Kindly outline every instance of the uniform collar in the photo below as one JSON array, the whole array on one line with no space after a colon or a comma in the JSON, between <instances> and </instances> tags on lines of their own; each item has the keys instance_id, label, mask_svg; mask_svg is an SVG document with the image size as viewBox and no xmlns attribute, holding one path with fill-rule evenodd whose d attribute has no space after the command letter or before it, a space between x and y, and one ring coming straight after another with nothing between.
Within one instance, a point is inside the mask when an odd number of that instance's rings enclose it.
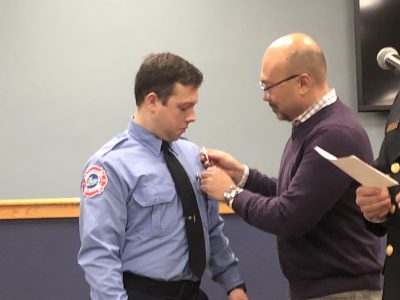
<instances>
[{"instance_id":1,"label":"uniform collar","mask_svg":"<svg viewBox=\"0 0 400 300\"><path fill-rule=\"evenodd\" d=\"M132 119L131 119L127 130L129 135L135 138L135 140L141 144L152 153L156 156L160 156L161 152L161 148L162 140L142 126L137 123Z\"/></svg>"}]
</instances>

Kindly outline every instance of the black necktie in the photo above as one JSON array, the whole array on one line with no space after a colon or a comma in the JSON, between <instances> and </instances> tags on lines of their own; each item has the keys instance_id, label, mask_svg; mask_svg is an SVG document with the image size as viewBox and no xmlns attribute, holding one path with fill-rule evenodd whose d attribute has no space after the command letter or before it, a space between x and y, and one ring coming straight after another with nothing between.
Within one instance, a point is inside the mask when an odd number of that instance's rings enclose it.
<instances>
[{"instance_id":1,"label":"black necktie","mask_svg":"<svg viewBox=\"0 0 400 300\"><path fill-rule=\"evenodd\" d=\"M205 248L203 228L195 194L189 178L183 167L175 156L170 150L169 143L163 140L161 149L163 150L166 163L169 170L175 183L176 190L181 202L183 213L185 220L185 225L189 251L189 269L199 278L201 278L205 268L206 262Z\"/></svg>"}]
</instances>

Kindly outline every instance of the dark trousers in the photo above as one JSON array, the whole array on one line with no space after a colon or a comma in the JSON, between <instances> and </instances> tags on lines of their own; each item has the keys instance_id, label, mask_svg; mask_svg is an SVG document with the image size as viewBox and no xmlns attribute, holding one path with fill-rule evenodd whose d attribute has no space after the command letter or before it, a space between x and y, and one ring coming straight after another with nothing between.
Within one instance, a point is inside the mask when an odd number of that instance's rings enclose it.
<instances>
[{"instance_id":1,"label":"dark trousers","mask_svg":"<svg viewBox=\"0 0 400 300\"><path fill-rule=\"evenodd\" d=\"M201 290L200 289L198 294L191 297L189 296L183 298L170 296L154 295L149 293L134 291L135 290L125 289L127 290L128 298L130 300L160 300L209 300L209 299L205 293Z\"/></svg>"},{"instance_id":2,"label":"dark trousers","mask_svg":"<svg viewBox=\"0 0 400 300\"><path fill-rule=\"evenodd\" d=\"M136 275L125 271L123 275L124 287L127 292L129 300L134 300L138 299L143 300L208 300L207 296L199 287L201 282L183 281L176 281L172 282L160 281L145 277Z\"/></svg>"}]
</instances>

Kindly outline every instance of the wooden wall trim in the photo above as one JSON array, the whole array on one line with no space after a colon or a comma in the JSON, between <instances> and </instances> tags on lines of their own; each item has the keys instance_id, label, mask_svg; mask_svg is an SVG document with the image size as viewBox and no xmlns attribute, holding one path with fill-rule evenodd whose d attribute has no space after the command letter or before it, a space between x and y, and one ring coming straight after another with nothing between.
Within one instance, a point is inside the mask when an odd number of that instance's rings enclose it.
<instances>
[{"instance_id":1,"label":"wooden wall trim","mask_svg":"<svg viewBox=\"0 0 400 300\"><path fill-rule=\"evenodd\" d=\"M32 219L55 218L75 218L79 217L79 208L80 198L53 198L51 199L12 199L0 200L0 220L13 219ZM232 210L224 204L220 204L219 208L220 210L220 214L233 214Z\"/></svg>"},{"instance_id":2,"label":"wooden wall trim","mask_svg":"<svg viewBox=\"0 0 400 300\"><path fill-rule=\"evenodd\" d=\"M22 199L0 200L0 219L30 219L53 218L71 218L79 216L79 198L54 198L52 199Z\"/></svg>"}]
</instances>

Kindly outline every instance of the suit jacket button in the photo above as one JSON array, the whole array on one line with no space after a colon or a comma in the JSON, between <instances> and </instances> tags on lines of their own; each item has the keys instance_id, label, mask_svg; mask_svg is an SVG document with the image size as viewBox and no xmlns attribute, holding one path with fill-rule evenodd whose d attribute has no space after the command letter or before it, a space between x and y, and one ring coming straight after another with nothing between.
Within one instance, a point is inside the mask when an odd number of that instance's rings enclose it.
<instances>
[{"instance_id":1,"label":"suit jacket button","mask_svg":"<svg viewBox=\"0 0 400 300\"><path fill-rule=\"evenodd\" d=\"M390 213L393 214L395 213L396 209L396 205L392 204L394 205L391 205L390 209Z\"/></svg>"},{"instance_id":2,"label":"suit jacket button","mask_svg":"<svg viewBox=\"0 0 400 300\"><path fill-rule=\"evenodd\" d=\"M392 255L394 250L392 245L389 244L388 246L387 244L386 251L387 256L391 256Z\"/></svg>"},{"instance_id":3,"label":"suit jacket button","mask_svg":"<svg viewBox=\"0 0 400 300\"><path fill-rule=\"evenodd\" d=\"M391 169L392 173L396 174L397 173L400 171L400 164L396 162L391 165Z\"/></svg>"}]
</instances>

